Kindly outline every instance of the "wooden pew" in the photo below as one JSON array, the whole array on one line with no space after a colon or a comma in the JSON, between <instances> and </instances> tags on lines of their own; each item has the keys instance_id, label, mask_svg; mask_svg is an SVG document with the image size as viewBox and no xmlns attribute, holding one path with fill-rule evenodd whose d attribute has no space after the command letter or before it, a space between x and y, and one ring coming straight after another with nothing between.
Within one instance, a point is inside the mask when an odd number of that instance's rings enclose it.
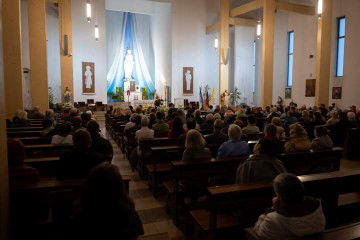
<instances>
[{"instance_id":1,"label":"wooden pew","mask_svg":"<svg viewBox=\"0 0 360 240\"><path fill-rule=\"evenodd\" d=\"M36 130L38 131L11 131L9 132L8 130L7 135L8 137L13 138L30 137L40 137L42 131Z\"/></svg>"},{"instance_id":2,"label":"wooden pew","mask_svg":"<svg viewBox=\"0 0 360 240\"><path fill-rule=\"evenodd\" d=\"M40 137L23 137L18 139L25 145L34 145L45 144L49 144L51 143L51 139L50 138Z\"/></svg>"},{"instance_id":3,"label":"wooden pew","mask_svg":"<svg viewBox=\"0 0 360 240\"><path fill-rule=\"evenodd\" d=\"M338 171L340 168L340 161L342 157L343 149L338 147L331 150L319 151L315 151L292 153L281 153L278 157L284 164L288 172L290 172L296 175L300 175L316 173L325 172Z\"/></svg>"},{"instance_id":4,"label":"wooden pew","mask_svg":"<svg viewBox=\"0 0 360 240\"><path fill-rule=\"evenodd\" d=\"M48 157L56 157L60 156L60 154L67 150L69 150L73 148L73 146L71 145L61 145L43 144L40 144L36 145L25 145L25 151L27 158L31 158Z\"/></svg>"},{"instance_id":5,"label":"wooden pew","mask_svg":"<svg viewBox=\"0 0 360 240\"><path fill-rule=\"evenodd\" d=\"M9 132L15 132L30 131L42 131L44 128L41 126L28 126L26 127L8 127L7 130Z\"/></svg>"},{"instance_id":6,"label":"wooden pew","mask_svg":"<svg viewBox=\"0 0 360 240\"><path fill-rule=\"evenodd\" d=\"M348 129L345 139L344 148L344 155L346 159L350 159L349 160L358 158L360 155L360 143L359 145L360 139L360 129L352 128L353 129Z\"/></svg>"},{"instance_id":7,"label":"wooden pew","mask_svg":"<svg viewBox=\"0 0 360 240\"><path fill-rule=\"evenodd\" d=\"M180 194L183 198L187 193L180 189L180 184L183 182L193 182L201 185L200 188L205 188L211 185L218 184L215 179L212 180L213 182L209 184L209 178L214 177L223 184L227 183L231 183L235 181L236 171L232 171L238 168L239 164L244 161L248 157L230 157L228 158L218 158L206 159L193 162L176 161L172 161L171 164L172 168L171 173L173 180L165 183L169 196L173 194L174 198L175 218L178 223L178 204L180 200ZM204 181L204 185L199 183Z\"/></svg>"},{"instance_id":8,"label":"wooden pew","mask_svg":"<svg viewBox=\"0 0 360 240\"><path fill-rule=\"evenodd\" d=\"M259 182L261 183L236 184L212 187L208 187L209 195L209 201L206 209L203 209L191 211L192 216L203 231L208 233L213 237L217 229L221 229L237 227L241 226L245 227L252 226L264 209L271 206L271 200L274 195L271 182ZM322 204L323 210L327 219L328 226L334 226L336 217L336 210L338 206L338 199L340 194L360 191L360 187L352 183L360 181L360 169L351 171L339 171L328 173L323 173L299 176L305 187L307 195L322 199ZM235 210L241 210L247 214L241 218L228 213Z\"/></svg>"},{"instance_id":9,"label":"wooden pew","mask_svg":"<svg viewBox=\"0 0 360 240\"><path fill-rule=\"evenodd\" d=\"M56 177L56 172L57 168L60 158L58 157L44 157L40 158L29 158L25 159L24 164L35 168L37 169L39 173L41 178L52 177Z\"/></svg>"},{"instance_id":10,"label":"wooden pew","mask_svg":"<svg viewBox=\"0 0 360 240\"><path fill-rule=\"evenodd\" d=\"M360 237L360 222L355 222L357 223L354 223L343 226L336 228L329 229L323 232L324 233L317 234L313 236L310 236L299 239L300 240L340 240L338 239L344 240L348 240L359 239ZM247 228L246 231L248 240L259 240L256 236L252 229L253 228Z\"/></svg>"}]
</instances>

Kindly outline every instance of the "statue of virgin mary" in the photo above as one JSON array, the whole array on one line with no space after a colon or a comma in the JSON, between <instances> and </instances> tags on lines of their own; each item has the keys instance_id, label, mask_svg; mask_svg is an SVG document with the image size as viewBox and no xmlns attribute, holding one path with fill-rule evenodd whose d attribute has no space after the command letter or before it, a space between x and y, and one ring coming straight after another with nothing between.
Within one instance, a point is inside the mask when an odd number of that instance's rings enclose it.
<instances>
[{"instance_id":1,"label":"statue of virgin mary","mask_svg":"<svg viewBox=\"0 0 360 240\"><path fill-rule=\"evenodd\" d=\"M134 66L134 56L132 55L132 51L133 50L129 49L127 51L126 57L125 55L124 66L125 80L127 81L132 79L132 74Z\"/></svg>"}]
</instances>

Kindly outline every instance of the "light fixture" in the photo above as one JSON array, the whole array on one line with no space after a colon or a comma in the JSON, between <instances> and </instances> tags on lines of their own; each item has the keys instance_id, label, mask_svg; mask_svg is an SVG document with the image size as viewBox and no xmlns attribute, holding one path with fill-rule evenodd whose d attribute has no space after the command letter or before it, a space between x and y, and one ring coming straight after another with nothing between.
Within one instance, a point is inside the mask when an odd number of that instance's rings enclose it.
<instances>
[{"instance_id":1,"label":"light fixture","mask_svg":"<svg viewBox=\"0 0 360 240\"><path fill-rule=\"evenodd\" d=\"M95 29L94 32L96 41L100 40L99 39L99 29L98 25L95 25Z\"/></svg>"},{"instance_id":2,"label":"light fixture","mask_svg":"<svg viewBox=\"0 0 360 240\"><path fill-rule=\"evenodd\" d=\"M262 27L260 19L257 24L256 33L257 39L260 39L260 37L262 33Z\"/></svg>"},{"instance_id":3,"label":"light fixture","mask_svg":"<svg viewBox=\"0 0 360 240\"><path fill-rule=\"evenodd\" d=\"M321 17L323 10L323 0L318 0L317 13L319 17Z\"/></svg>"},{"instance_id":4,"label":"light fixture","mask_svg":"<svg viewBox=\"0 0 360 240\"><path fill-rule=\"evenodd\" d=\"M92 10L92 8L90 0L87 0L86 5L86 11L87 21L90 22L91 22Z\"/></svg>"},{"instance_id":5,"label":"light fixture","mask_svg":"<svg viewBox=\"0 0 360 240\"><path fill-rule=\"evenodd\" d=\"M219 42L218 38L215 38L214 43L214 48L217 49L218 49L219 45Z\"/></svg>"}]
</instances>

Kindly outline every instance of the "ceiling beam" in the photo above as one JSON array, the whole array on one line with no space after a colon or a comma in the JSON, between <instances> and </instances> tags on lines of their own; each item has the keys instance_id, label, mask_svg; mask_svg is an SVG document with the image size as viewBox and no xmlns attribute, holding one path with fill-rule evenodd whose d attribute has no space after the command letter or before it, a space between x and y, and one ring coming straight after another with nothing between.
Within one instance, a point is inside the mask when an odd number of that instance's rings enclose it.
<instances>
[{"instance_id":1,"label":"ceiling beam","mask_svg":"<svg viewBox=\"0 0 360 240\"><path fill-rule=\"evenodd\" d=\"M213 32L217 32L219 30L220 26L220 21L218 21L218 22L210 26L207 26L206 29L206 34L212 33Z\"/></svg>"},{"instance_id":2,"label":"ceiling beam","mask_svg":"<svg viewBox=\"0 0 360 240\"><path fill-rule=\"evenodd\" d=\"M297 4L293 4L293 3L277 1L276 4L276 9L279 10L289 11L307 15L315 15L316 13L315 7L314 6L310 6Z\"/></svg>"},{"instance_id":3,"label":"ceiling beam","mask_svg":"<svg viewBox=\"0 0 360 240\"><path fill-rule=\"evenodd\" d=\"M250 12L263 7L263 0L255 0L253 1L248 3L232 9L230 11L230 17L234 17Z\"/></svg>"},{"instance_id":4,"label":"ceiling beam","mask_svg":"<svg viewBox=\"0 0 360 240\"><path fill-rule=\"evenodd\" d=\"M237 18L230 18L229 22L230 24L230 25L247 26L256 26L257 22L257 21L253 19Z\"/></svg>"}]
</instances>

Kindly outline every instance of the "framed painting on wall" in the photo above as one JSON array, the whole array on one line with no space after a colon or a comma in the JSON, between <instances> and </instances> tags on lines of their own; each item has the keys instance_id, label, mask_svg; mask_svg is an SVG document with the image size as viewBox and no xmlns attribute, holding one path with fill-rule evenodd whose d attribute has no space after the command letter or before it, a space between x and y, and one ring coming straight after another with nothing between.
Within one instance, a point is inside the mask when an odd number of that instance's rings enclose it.
<instances>
[{"instance_id":1,"label":"framed painting on wall","mask_svg":"<svg viewBox=\"0 0 360 240\"><path fill-rule=\"evenodd\" d=\"M342 97L342 87L333 87L332 92L332 99L341 99Z\"/></svg>"},{"instance_id":2,"label":"framed painting on wall","mask_svg":"<svg viewBox=\"0 0 360 240\"><path fill-rule=\"evenodd\" d=\"M95 94L95 64L92 62L82 62L82 86L83 94L92 95L90 94Z\"/></svg>"},{"instance_id":3,"label":"framed painting on wall","mask_svg":"<svg viewBox=\"0 0 360 240\"><path fill-rule=\"evenodd\" d=\"M183 95L193 95L193 84L194 78L193 71L193 67L183 67Z\"/></svg>"},{"instance_id":4,"label":"framed painting on wall","mask_svg":"<svg viewBox=\"0 0 360 240\"><path fill-rule=\"evenodd\" d=\"M305 97L315 97L316 80L317 79L307 79L306 82L306 88Z\"/></svg>"}]
</instances>

